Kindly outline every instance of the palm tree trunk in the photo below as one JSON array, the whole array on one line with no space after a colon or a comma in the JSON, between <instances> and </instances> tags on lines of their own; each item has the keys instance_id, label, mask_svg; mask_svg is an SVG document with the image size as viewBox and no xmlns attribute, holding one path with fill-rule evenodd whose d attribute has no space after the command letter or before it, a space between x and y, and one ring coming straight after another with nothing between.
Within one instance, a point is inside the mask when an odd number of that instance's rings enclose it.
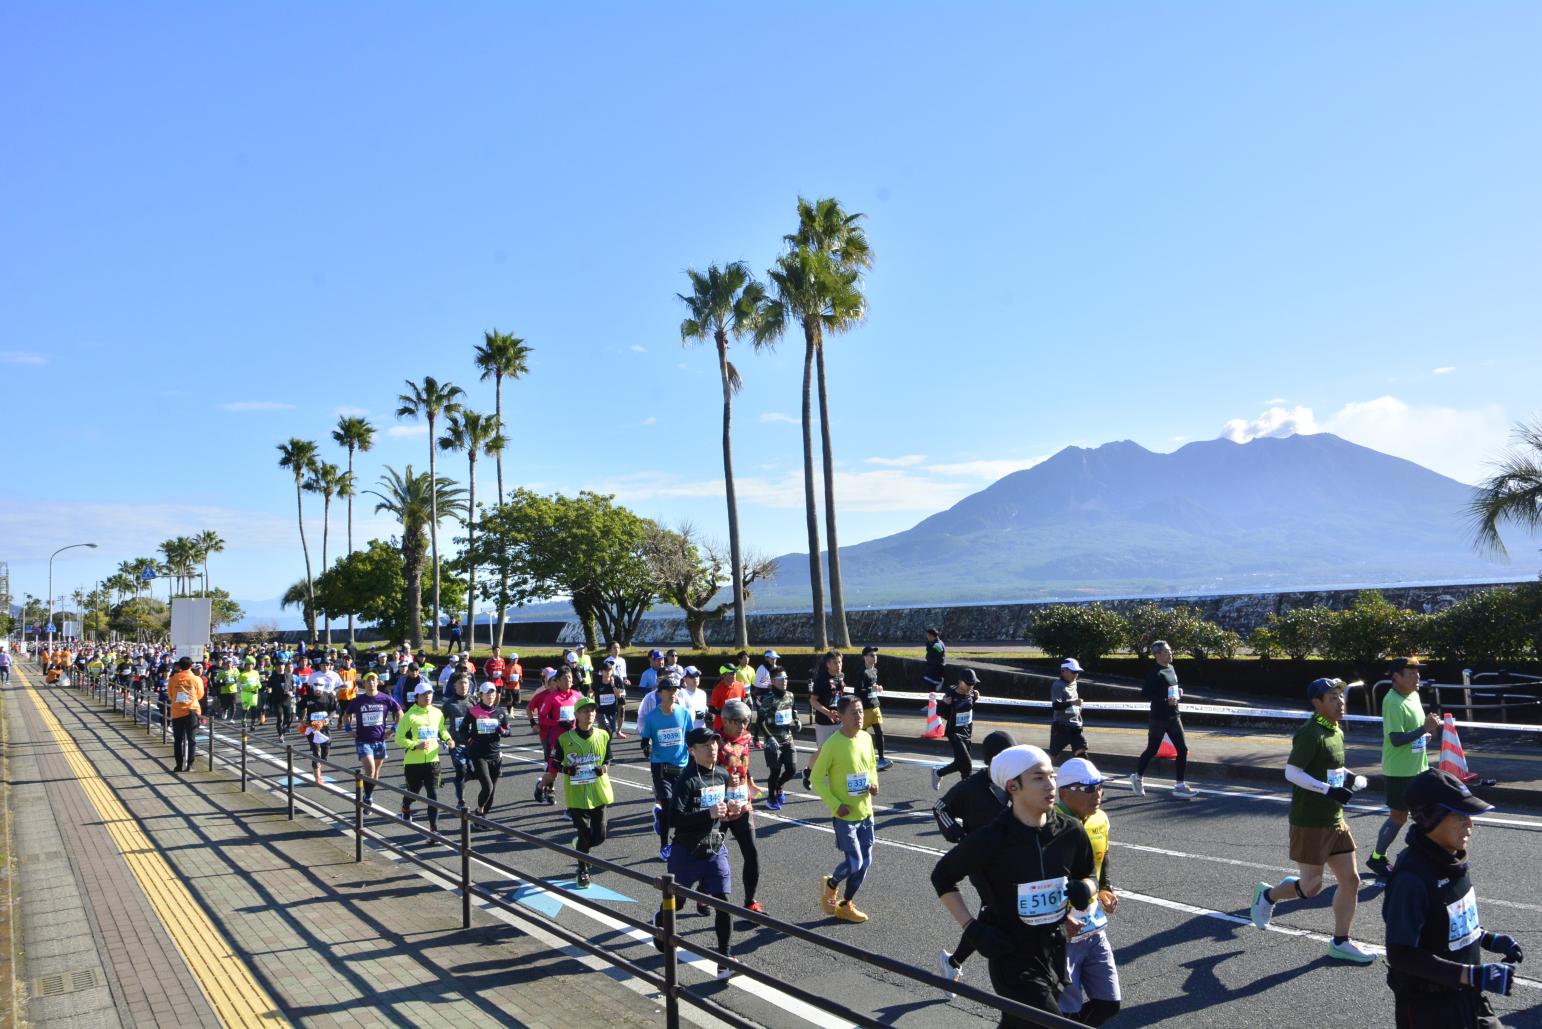
<instances>
[{"instance_id":1,"label":"palm tree trunk","mask_svg":"<svg viewBox=\"0 0 1542 1029\"><path fill-rule=\"evenodd\" d=\"M328 556L330 495L324 495L323 548L323 575L327 573ZM329 650L332 645L330 618L330 614L322 611L325 636L325 645Z\"/></svg>"},{"instance_id":2,"label":"palm tree trunk","mask_svg":"<svg viewBox=\"0 0 1542 1029\"><path fill-rule=\"evenodd\" d=\"M470 451L468 474L468 508L467 512L468 552L474 550L475 542L475 475L476 451L474 445ZM467 632L470 638L469 643L470 650L475 648L475 624L474 620L476 576L475 563L468 561L467 574Z\"/></svg>"},{"instance_id":3,"label":"palm tree trunk","mask_svg":"<svg viewBox=\"0 0 1542 1029\"><path fill-rule=\"evenodd\" d=\"M802 401L802 418L806 520L809 545L810 581L813 615L814 645L817 652L828 649L822 574L820 564L820 550L817 502L814 481L812 424L812 395L816 341L813 328L805 324L806 349Z\"/></svg>"},{"instance_id":4,"label":"palm tree trunk","mask_svg":"<svg viewBox=\"0 0 1542 1029\"><path fill-rule=\"evenodd\" d=\"M351 444L348 448L348 473L350 489L350 493L347 499L347 543L349 556L353 555L352 529L353 515L352 515L354 456L355 447ZM349 645L350 649L356 648L355 615L350 611L347 624Z\"/></svg>"},{"instance_id":5,"label":"palm tree trunk","mask_svg":"<svg viewBox=\"0 0 1542 1029\"><path fill-rule=\"evenodd\" d=\"M421 650L423 645L421 592L422 582L421 539L411 540L417 530L404 525L402 550L403 556L408 624L407 631L414 653Z\"/></svg>"},{"instance_id":6,"label":"palm tree trunk","mask_svg":"<svg viewBox=\"0 0 1542 1029\"><path fill-rule=\"evenodd\" d=\"M844 605L838 538L836 528L836 512L831 432L829 418L824 355L821 340L816 350L819 406L821 423L828 571L833 623L836 647L849 650L851 644Z\"/></svg>"},{"instance_id":7,"label":"palm tree trunk","mask_svg":"<svg viewBox=\"0 0 1542 1029\"><path fill-rule=\"evenodd\" d=\"M502 645L507 622L505 598L508 591L508 577L505 572L501 577L501 588L498 598L497 636L493 643L494 647ZM498 495L495 507L505 502L504 483L502 461L502 447L495 453ZM495 417L498 423L499 433L503 432L501 393L501 373L496 373L495 378Z\"/></svg>"},{"instance_id":8,"label":"palm tree trunk","mask_svg":"<svg viewBox=\"0 0 1542 1029\"><path fill-rule=\"evenodd\" d=\"M308 643L312 645L316 644L316 637L314 619L314 597L312 579L312 572L304 528L303 513L303 492L300 476L296 474L297 502L297 514L306 570L307 598L308 609L307 614Z\"/></svg>"},{"instance_id":9,"label":"palm tree trunk","mask_svg":"<svg viewBox=\"0 0 1542 1029\"><path fill-rule=\"evenodd\" d=\"M738 649L748 648L747 619L744 603L744 574L742 560L731 446L732 395L727 354L728 343L726 331L719 327L716 336L723 392L723 414L722 445L731 565L731 584L734 609L735 644Z\"/></svg>"},{"instance_id":10,"label":"palm tree trunk","mask_svg":"<svg viewBox=\"0 0 1542 1029\"><path fill-rule=\"evenodd\" d=\"M438 652L440 645L440 568L437 547L437 483L435 450L434 417L430 416L428 420L430 457L430 487L431 509L430 536L433 583L432 594L434 652Z\"/></svg>"}]
</instances>

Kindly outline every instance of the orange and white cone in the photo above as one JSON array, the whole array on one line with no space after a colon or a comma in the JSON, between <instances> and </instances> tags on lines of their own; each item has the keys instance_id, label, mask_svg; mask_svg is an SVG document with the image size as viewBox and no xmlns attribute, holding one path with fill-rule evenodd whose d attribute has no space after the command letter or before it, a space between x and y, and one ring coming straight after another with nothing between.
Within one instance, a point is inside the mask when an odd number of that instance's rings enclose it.
<instances>
[{"instance_id":1,"label":"orange and white cone","mask_svg":"<svg viewBox=\"0 0 1542 1029\"><path fill-rule=\"evenodd\" d=\"M928 696L928 702L926 726L922 738L929 739L941 739L945 737L945 726L937 710L938 694L932 691Z\"/></svg>"},{"instance_id":2,"label":"orange and white cone","mask_svg":"<svg viewBox=\"0 0 1542 1029\"><path fill-rule=\"evenodd\" d=\"M1477 781L1481 776L1468 770L1464 751L1458 734L1454 717L1449 713L1444 716L1439 769L1453 775L1465 784Z\"/></svg>"}]
</instances>

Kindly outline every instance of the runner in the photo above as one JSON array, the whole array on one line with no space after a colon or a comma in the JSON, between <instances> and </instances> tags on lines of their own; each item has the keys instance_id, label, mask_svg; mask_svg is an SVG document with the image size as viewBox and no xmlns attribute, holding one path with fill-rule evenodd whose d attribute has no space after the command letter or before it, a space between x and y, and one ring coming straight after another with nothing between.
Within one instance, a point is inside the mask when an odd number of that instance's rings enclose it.
<instances>
[{"instance_id":1,"label":"runner","mask_svg":"<svg viewBox=\"0 0 1542 1029\"><path fill-rule=\"evenodd\" d=\"M598 721L610 736L615 736L617 729L617 710L624 702L624 689L614 673L614 660L607 656L601 663L599 683L596 688L596 698L599 710Z\"/></svg>"},{"instance_id":2,"label":"runner","mask_svg":"<svg viewBox=\"0 0 1542 1029\"><path fill-rule=\"evenodd\" d=\"M609 732L594 725L598 706L595 701L585 698L575 706L575 727L559 736L554 757L564 776L564 802L576 832L573 848L587 855L606 840L605 810L614 800L613 788L608 776L608 767L612 760ZM579 861L574 887L587 890L591 881L590 865Z\"/></svg>"},{"instance_id":3,"label":"runner","mask_svg":"<svg viewBox=\"0 0 1542 1029\"><path fill-rule=\"evenodd\" d=\"M421 793L430 801L436 801L440 777L439 753L442 745L453 745L454 741L444 723L442 710L431 705L433 689L427 682L420 682L414 690L414 703L404 711L400 719L396 736L397 744L405 748L404 775L407 792L402 797L401 818L409 823L413 821L411 812L414 794ZM438 806L430 802L428 806L428 819L431 832L437 832Z\"/></svg>"},{"instance_id":4,"label":"runner","mask_svg":"<svg viewBox=\"0 0 1542 1029\"><path fill-rule=\"evenodd\" d=\"M1056 810L1056 775L1047 753L1031 744L1005 748L991 763L991 781L1009 796L1010 809L983 828L974 831L939 860L932 873L932 884L941 901L978 951L987 959L992 987L997 994L1058 1015L1058 998L1065 985L1067 966L1065 928L1071 909L1083 909L1092 903L1097 888L1093 852L1087 833L1078 821ZM957 886L967 877L976 877L987 901L973 918ZM1027 1027L1032 1023L1004 1014L1000 1027Z\"/></svg>"},{"instance_id":5,"label":"runner","mask_svg":"<svg viewBox=\"0 0 1542 1029\"><path fill-rule=\"evenodd\" d=\"M767 649L762 655L763 661L756 670L754 683L751 688L751 707L758 711L764 698L770 691L772 674L778 666L779 656L776 651ZM756 749L762 749L766 738L758 716L752 731Z\"/></svg>"},{"instance_id":6,"label":"runner","mask_svg":"<svg viewBox=\"0 0 1542 1029\"><path fill-rule=\"evenodd\" d=\"M938 630L934 628L925 628L926 644L924 658L925 664L922 676L923 682L929 691L941 693L945 691L945 673L946 647L940 637Z\"/></svg>"},{"instance_id":7,"label":"runner","mask_svg":"<svg viewBox=\"0 0 1542 1029\"><path fill-rule=\"evenodd\" d=\"M652 696L656 698L656 706L644 716L639 717L638 736L649 745L650 769L655 799L654 814L654 828L661 839L660 860L669 862L671 851L669 834L676 780L689 759L686 736L694 727L691 712L675 703L678 681L671 673L659 677Z\"/></svg>"},{"instance_id":8,"label":"runner","mask_svg":"<svg viewBox=\"0 0 1542 1029\"><path fill-rule=\"evenodd\" d=\"M729 775L716 764L720 737L708 727L692 727L686 739L690 760L687 768L679 772L669 818L675 834L668 859L668 871L674 875L678 885L727 901L733 885L723 825L746 816L747 810L736 801L726 799ZM718 909L714 921L718 953L730 956L731 916L727 910ZM718 979L730 978L732 969L720 963L717 970ZM662 906L655 917L655 924L662 924Z\"/></svg>"},{"instance_id":9,"label":"runner","mask_svg":"<svg viewBox=\"0 0 1542 1029\"><path fill-rule=\"evenodd\" d=\"M1068 922L1067 963L1068 983L1058 1000L1061 1012L1088 1026L1100 1026L1120 1011L1122 997L1113 949L1105 931L1109 915L1115 914L1119 902L1110 881L1108 856L1110 829L1108 816L1101 806L1103 785L1107 780L1089 760L1076 756L1062 765L1058 773L1059 795L1057 811L1080 821L1092 846L1097 895L1086 908L1070 912L1079 929L1072 931Z\"/></svg>"},{"instance_id":10,"label":"runner","mask_svg":"<svg viewBox=\"0 0 1542 1029\"><path fill-rule=\"evenodd\" d=\"M504 669L503 706L511 713L518 710L520 706L524 670L517 652L511 652Z\"/></svg>"},{"instance_id":11,"label":"runner","mask_svg":"<svg viewBox=\"0 0 1542 1029\"><path fill-rule=\"evenodd\" d=\"M1145 679L1142 692L1149 704L1148 744L1138 759L1136 773L1130 776L1131 790L1138 796L1145 796L1143 776L1160 747L1164 736L1171 740L1176 750L1174 798L1192 802L1198 795L1186 782L1185 776L1188 751L1179 706L1182 693L1176 672L1172 667L1173 651L1167 642L1159 640L1152 643L1151 653L1158 666Z\"/></svg>"},{"instance_id":12,"label":"runner","mask_svg":"<svg viewBox=\"0 0 1542 1029\"><path fill-rule=\"evenodd\" d=\"M576 705L583 695L572 686L572 665L564 665L556 671L545 691L539 695L539 706L536 710L538 728L547 765L545 772L538 780L534 793L536 803L555 805L554 787L556 768L552 761L557 739L573 726ZM538 701L532 701L533 708Z\"/></svg>"},{"instance_id":13,"label":"runner","mask_svg":"<svg viewBox=\"0 0 1542 1029\"><path fill-rule=\"evenodd\" d=\"M307 739L312 757L313 777L317 787L323 785L321 762L329 757L333 723L339 712L339 707L330 678L319 672L312 676L303 699L300 716L302 733Z\"/></svg>"},{"instance_id":14,"label":"runner","mask_svg":"<svg viewBox=\"0 0 1542 1029\"><path fill-rule=\"evenodd\" d=\"M612 737L617 740L623 740L628 738L624 730L626 715L626 706L627 688L629 683L626 659L621 654L621 647L619 641L611 641L608 647L608 660L613 666L613 680L616 685L616 709L613 714L615 728Z\"/></svg>"},{"instance_id":15,"label":"runner","mask_svg":"<svg viewBox=\"0 0 1542 1029\"><path fill-rule=\"evenodd\" d=\"M873 797L880 792L872 739L862 732L863 704L855 695L843 695L838 702L839 730L822 745L811 769L811 787L830 809L837 847L843 858L834 871L821 880L821 902L824 912L844 921L862 923L869 917L854 906L854 898L871 869L874 849ZM837 902L837 891L844 885L842 900Z\"/></svg>"},{"instance_id":16,"label":"runner","mask_svg":"<svg viewBox=\"0 0 1542 1029\"><path fill-rule=\"evenodd\" d=\"M843 688L842 657L837 651L831 650L826 653L814 673L810 686L810 703L813 719L816 743L816 757L826 741L839 732L842 720L835 706ZM811 779L814 758L803 771L802 780L805 791L812 789Z\"/></svg>"},{"instance_id":17,"label":"runner","mask_svg":"<svg viewBox=\"0 0 1542 1029\"><path fill-rule=\"evenodd\" d=\"M174 774L192 770L196 754L196 736L205 690L203 680L191 671L192 659L184 656L177 662L176 671L168 681L168 694L171 700L170 712L173 735Z\"/></svg>"},{"instance_id":18,"label":"runner","mask_svg":"<svg viewBox=\"0 0 1542 1029\"><path fill-rule=\"evenodd\" d=\"M504 675L506 666L501 654L501 647L495 645L492 649L492 655L483 663L482 672L486 682L491 682L499 692L505 690Z\"/></svg>"},{"instance_id":19,"label":"runner","mask_svg":"<svg viewBox=\"0 0 1542 1029\"><path fill-rule=\"evenodd\" d=\"M595 671L592 658L587 654L586 643L577 643L574 649L575 657L574 680L575 688L586 696L592 696L595 679Z\"/></svg>"},{"instance_id":20,"label":"runner","mask_svg":"<svg viewBox=\"0 0 1542 1029\"><path fill-rule=\"evenodd\" d=\"M217 693L220 707L219 717L223 721L232 721L236 714L240 684L239 675L230 658L226 657L220 661L217 669L213 674L213 684Z\"/></svg>"},{"instance_id":21,"label":"runner","mask_svg":"<svg viewBox=\"0 0 1542 1029\"><path fill-rule=\"evenodd\" d=\"M243 669L238 675L239 699L243 714L243 729L248 732L256 728L260 714L259 695L262 688L262 679L256 669L256 659L248 657L243 663Z\"/></svg>"},{"instance_id":22,"label":"runner","mask_svg":"<svg viewBox=\"0 0 1542 1029\"><path fill-rule=\"evenodd\" d=\"M1008 806L1007 794L992 783L990 764L998 753L1017 744L1010 733L998 730L987 735L982 744L982 753L987 766L954 784L934 806L933 811L940 832L950 844L960 843L970 833L994 821ZM942 976L958 982L962 976L962 965L976 951L967 936L961 936L953 951L942 950L938 952L938 967ZM975 877L971 877L971 884L982 897L981 884Z\"/></svg>"},{"instance_id":23,"label":"runner","mask_svg":"<svg viewBox=\"0 0 1542 1029\"><path fill-rule=\"evenodd\" d=\"M764 741L768 771L767 780L767 809L779 812L785 803L783 788L797 774L794 735L801 729L794 698L788 689L788 676L785 669L778 667L771 674L767 693L761 698L756 720Z\"/></svg>"},{"instance_id":24,"label":"runner","mask_svg":"<svg viewBox=\"0 0 1542 1029\"><path fill-rule=\"evenodd\" d=\"M676 699L676 704L687 709L692 713L694 727L702 727L708 724L709 697L706 691L700 688L701 672L694 666L687 666L681 671L680 686Z\"/></svg>"},{"instance_id":25,"label":"runner","mask_svg":"<svg viewBox=\"0 0 1542 1029\"><path fill-rule=\"evenodd\" d=\"M470 735L463 727L473 705L473 699L469 695L469 680L462 675L451 680L450 693L441 707L446 723L455 744L449 749L457 808L465 808L464 795L465 781L475 775L468 754Z\"/></svg>"},{"instance_id":26,"label":"runner","mask_svg":"<svg viewBox=\"0 0 1542 1029\"><path fill-rule=\"evenodd\" d=\"M727 701L723 714L725 730L720 744L719 761L729 777L726 800L740 805L743 816L726 823L740 850L743 861L744 906L752 911L763 913L764 909L757 899L759 876L759 859L753 815L753 794L759 790L753 782L750 760L753 749L753 741L747 727L751 717L749 705L742 698Z\"/></svg>"},{"instance_id":27,"label":"runner","mask_svg":"<svg viewBox=\"0 0 1542 1029\"><path fill-rule=\"evenodd\" d=\"M267 688L269 704L273 715L278 743L282 744L286 733L291 729L295 711L293 666L285 662L278 662L268 677Z\"/></svg>"},{"instance_id":28,"label":"runner","mask_svg":"<svg viewBox=\"0 0 1542 1029\"><path fill-rule=\"evenodd\" d=\"M476 813L485 818L489 816L502 766L501 739L509 734L508 715L497 703L498 691L495 683L487 682L480 687L478 703L470 707L460 724L460 737L467 740L466 757L480 785ZM455 681L457 690L465 679L458 676Z\"/></svg>"},{"instance_id":29,"label":"runner","mask_svg":"<svg viewBox=\"0 0 1542 1029\"><path fill-rule=\"evenodd\" d=\"M885 688L880 684L877 663L879 651L878 646L868 645L862 651L863 667L855 691L864 706L864 730L872 735L877 756L877 769L882 772L892 767L893 762L886 758L880 696Z\"/></svg>"},{"instance_id":30,"label":"runner","mask_svg":"<svg viewBox=\"0 0 1542 1029\"><path fill-rule=\"evenodd\" d=\"M1515 966L1524 960L1523 948L1513 937L1483 930L1467 857L1473 817L1494 809L1477 798L1453 774L1429 769L1415 777L1404 794L1415 823L1391 873L1382 907L1386 930L1388 982L1393 991L1395 1025L1400 1029L1502 1029L1486 993L1511 994ZM1483 950L1503 956L1499 963L1482 962Z\"/></svg>"},{"instance_id":31,"label":"runner","mask_svg":"<svg viewBox=\"0 0 1542 1029\"><path fill-rule=\"evenodd\" d=\"M979 696L978 687L979 677L973 668L964 668L958 674L958 682L938 700L937 712L946 722L945 735L953 751L953 761L931 769L931 784L934 791L938 790L943 776L955 772L963 779L974 773L973 759L968 746L972 738L973 707Z\"/></svg>"},{"instance_id":32,"label":"runner","mask_svg":"<svg viewBox=\"0 0 1542 1029\"><path fill-rule=\"evenodd\" d=\"M1061 664L1058 678L1051 686L1052 717L1048 752L1052 760L1058 757L1063 749L1070 748L1073 758L1086 757L1088 746L1084 733L1082 709L1084 702L1080 696L1077 679L1082 669L1075 657L1065 659Z\"/></svg>"},{"instance_id":33,"label":"runner","mask_svg":"<svg viewBox=\"0 0 1542 1029\"><path fill-rule=\"evenodd\" d=\"M0 685L8 684L10 680L10 676L12 665L12 659L9 652L0 647Z\"/></svg>"},{"instance_id":34,"label":"runner","mask_svg":"<svg viewBox=\"0 0 1542 1029\"><path fill-rule=\"evenodd\" d=\"M1337 679L1318 678L1307 689L1315 714L1296 732L1284 775L1293 786L1290 810L1290 856L1297 864L1301 875L1285 877L1276 887L1263 882L1256 884L1251 909L1252 920L1259 929L1268 928L1275 903L1290 899L1309 899L1322 891L1325 866L1331 869L1338 883L1333 902L1335 930L1327 952L1331 958L1368 966L1376 956L1350 939L1359 882L1354 840L1344 819L1344 807L1365 780L1345 768L1344 736L1340 725L1345 709L1344 683Z\"/></svg>"},{"instance_id":35,"label":"runner","mask_svg":"<svg viewBox=\"0 0 1542 1029\"><path fill-rule=\"evenodd\" d=\"M749 686L739 678L739 672L748 668L748 652L741 652L742 663L735 667L724 666L720 670L721 675L708 700L708 714L713 728L721 734L724 730L723 711L729 702L735 700L743 701L748 695Z\"/></svg>"},{"instance_id":36,"label":"runner","mask_svg":"<svg viewBox=\"0 0 1542 1029\"><path fill-rule=\"evenodd\" d=\"M1419 695L1420 663L1416 656L1392 660L1388 670L1392 685L1382 699L1382 770L1385 795L1390 814L1378 831L1376 842L1366 865L1380 878L1386 879L1390 872L1387 854L1408 819L1408 807L1405 796L1409 783L1428 768L1427 748L1431 738L1441 727L1441 720L1433 713L1425 714Z\"/></svg>"},{"instance_id":37,"label":"runner","mask_svg":"<svg viewBox=\"0 0 1542 1029\"><path fill-rule=\"evenodd\" d=\"M649 652L649 667L642 672L639 681L639 686L643 693L636 714L636 721L640 738L641 734L640 727L647 712L652 710L657 703L657 699L655 693L658 679L663 669L664 654L655 648ZM646 738L641 738L641 748L644 758L648 758L650 745Z\"/></svg>"},{"instance_id":38,"label":"runner","mask_svg":"<svg viewBox=\"0 0 1542 1029\"><path fill-rule=\"evenodd\" d=\"M386 754L387 715L400 718L402 708L393 698L379 692L379 676L374 672L367 672L362 679L362 693L349 703L343 714L343 719L354 724L356 753L365 779L363 786L363 802L366 807L372 807L372 797Z\"/></svg>"}]
</instances>

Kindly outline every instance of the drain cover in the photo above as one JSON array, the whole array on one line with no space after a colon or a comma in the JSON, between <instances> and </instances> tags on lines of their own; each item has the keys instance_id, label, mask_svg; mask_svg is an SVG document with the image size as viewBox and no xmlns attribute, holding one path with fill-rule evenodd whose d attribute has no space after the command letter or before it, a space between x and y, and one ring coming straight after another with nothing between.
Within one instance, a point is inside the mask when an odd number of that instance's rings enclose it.
<instances>
[{"instance_id":1,"label":"drain cover","mask_svg":"<svg viewBox=\"0 0 1542 1029\"><path fill-rule=\"evenodd\" d=\"M100 985L101 981L95 969L81 969L68 972L44 976L34 980L34 993L39 996L58 996L92 988Z\"/></svg>"}]
</instances>

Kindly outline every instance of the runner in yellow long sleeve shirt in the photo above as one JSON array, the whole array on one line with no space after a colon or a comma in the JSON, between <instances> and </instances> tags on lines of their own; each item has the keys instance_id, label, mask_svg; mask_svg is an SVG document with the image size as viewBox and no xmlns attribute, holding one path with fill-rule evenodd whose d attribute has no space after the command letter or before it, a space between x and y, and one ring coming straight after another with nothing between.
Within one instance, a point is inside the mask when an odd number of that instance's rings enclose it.
<instances>
[{"instance_id":1,"label":"runner in yellow long sleeve shirt","mask_svg":"<svg viewBox=\"0 0 1542 1029\"><path fill-rule=\"evenodd\" d=\"M836 706L841 718L840 730L829 737L819 751L810 772L810 785L831 811L834 831L842 859L833 873L822 878L821 903L825 912L845 921L862 923L869 917L854 906L853 898L870 871L874 846L873 799L879 792L876 756L871 738L862 731L864 709L859 697L844 694ZM837 903L837 890L844 881L844 897Z\"/></svg>"}]
</instances>

